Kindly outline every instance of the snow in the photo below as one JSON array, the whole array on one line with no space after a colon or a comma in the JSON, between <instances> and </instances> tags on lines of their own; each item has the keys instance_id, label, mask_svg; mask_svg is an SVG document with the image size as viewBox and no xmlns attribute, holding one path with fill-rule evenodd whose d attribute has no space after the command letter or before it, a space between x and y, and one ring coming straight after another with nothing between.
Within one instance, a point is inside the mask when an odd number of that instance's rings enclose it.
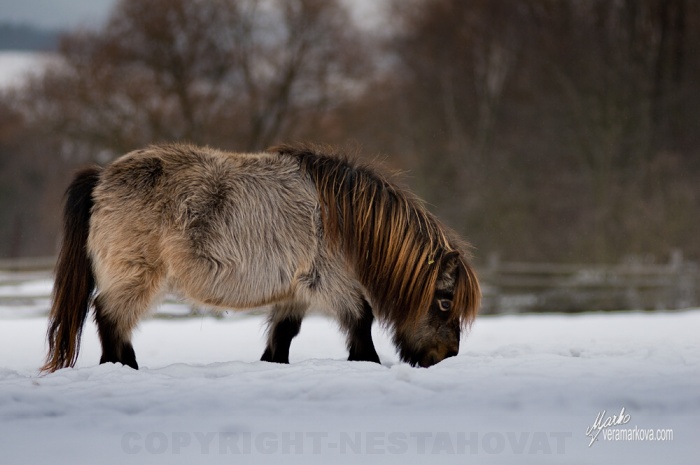
<instances>
[{"instance_id":1,"label":"snow","mask_svg":"<svg viewBox=\"0 0 700 465\"><path fill-rule=\"evenodd\" d=\"M8 51L0 51L0 90L21 85L29 75L34 75L40 73L46 65L56 60L56 56L50 53L32 52Z\"/></svg>"},{"instance_id":2,"label":"snow","mask_svg":"<svg viewBox=\"0 0 700 465\"><path fill-rule=\"evenodd\" d=\"M700 404L700 311L648 313L479 317L468 337L463 337L460 354L425 370L400 363L388 336L378 327L374 328L375 343L383 365L347 361L343 338L332 321L320 316L308 316L291 348L290 366L259 362L264 346L264 315L229 313L222 318L202 317L166 319L163 315L143 321L133 340L141 370L137 371L118 365L98 365L100 350L93 323L85 327L81 355L76 367L41 376L36 372L44 356L45 317L22 317L0 310L0 325L0 463L101 463L183 464L204 461L212 463L471 463L554 463L583 464L614 460L630 463L697 463ZM604 409L604 416L618 415L623 407L629 423L606 430L625 428L672 430L673 441L608 441L601 435L590 448L586 431Z\"/></svg>"}]
</instances>

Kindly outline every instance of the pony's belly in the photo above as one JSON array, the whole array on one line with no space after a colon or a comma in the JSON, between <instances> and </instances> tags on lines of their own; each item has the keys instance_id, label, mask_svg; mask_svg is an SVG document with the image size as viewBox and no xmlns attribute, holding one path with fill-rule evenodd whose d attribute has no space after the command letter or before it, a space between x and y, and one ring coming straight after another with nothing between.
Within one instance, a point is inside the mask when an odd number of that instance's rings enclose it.
<instances>
[{"instance_id":1,"label":"pony's belly","mask_svg":"<svg viewBox=\"0 0 700 465\"><path fill-rule=\"evenodd\" d=\"M294 272L284 272L259 263L252 269L247 270L242 266L214 266L206 270L201 267L192 267L188 273L171 274L168 278L168 286L171 291L193 301L209 306L238 309L253 308L291 299L294 293L292 278Z\"/></svg>"}]
</instances>

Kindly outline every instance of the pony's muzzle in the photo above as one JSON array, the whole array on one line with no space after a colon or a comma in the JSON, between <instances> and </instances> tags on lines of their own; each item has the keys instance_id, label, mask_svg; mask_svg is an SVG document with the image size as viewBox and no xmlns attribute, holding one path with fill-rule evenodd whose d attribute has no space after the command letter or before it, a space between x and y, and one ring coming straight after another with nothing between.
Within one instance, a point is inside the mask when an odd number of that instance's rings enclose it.
<instances>
[{"instance_id":1,"label":"pony's muzzle","mask_svg":"<svg viewBox=\"0 0 700 465\"><path fill-rule=\"evenodd\" d=\"M436 364L449 357L457 356L459 348L457 347L447 347L440 351L436 350L432 350L419 360L418 365L424 368L426 368Z\"/></svg>"}]
</instances>

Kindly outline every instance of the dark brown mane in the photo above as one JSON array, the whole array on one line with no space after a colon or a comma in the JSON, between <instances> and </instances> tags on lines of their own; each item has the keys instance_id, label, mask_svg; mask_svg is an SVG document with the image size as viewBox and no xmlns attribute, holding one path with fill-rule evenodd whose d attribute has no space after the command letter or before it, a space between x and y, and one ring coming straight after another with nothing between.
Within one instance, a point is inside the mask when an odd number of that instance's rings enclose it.
<instances>
[{"instance_id":1,"label":"dark brown mane","mask_svg":"<svg viewBox=\"0 0 700 465\"><path fill-rule=\"evenodd\" d=\"M465 258L466 245L432 215L418 198L398 186L369 166L362 165L336 153L326 153L317 147L284 145L275 147L269 151L297 158L303 171L307 173L316 186L322 207L322 219L326 236L330 243L341 248L373 302L377 316L390 325L413 326L430 307L439 273L441 260L450 251L459 251L459 269L454 291L453 305L462 324L469 325L475 318L480 300L480 292L477 277Z\"/></svg>"}]
</instances>

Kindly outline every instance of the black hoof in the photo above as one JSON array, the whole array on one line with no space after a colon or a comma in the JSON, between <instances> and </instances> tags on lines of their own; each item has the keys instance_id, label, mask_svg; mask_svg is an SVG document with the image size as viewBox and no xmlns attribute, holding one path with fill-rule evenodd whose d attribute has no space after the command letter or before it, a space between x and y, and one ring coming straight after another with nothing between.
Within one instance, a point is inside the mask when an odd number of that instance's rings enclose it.
<instances>
[{"instance_id":1,"label":"black hoof","mask_svg":"<svg viewBox=\"0 0 700 465\"><path fill-rule=\"evenodd\" d=\"M289 364L288 354L287 356L273 354L272 350L269 348L267 348L261 357L261 361L274 363Z\"/></svg>"}]
</instances>

